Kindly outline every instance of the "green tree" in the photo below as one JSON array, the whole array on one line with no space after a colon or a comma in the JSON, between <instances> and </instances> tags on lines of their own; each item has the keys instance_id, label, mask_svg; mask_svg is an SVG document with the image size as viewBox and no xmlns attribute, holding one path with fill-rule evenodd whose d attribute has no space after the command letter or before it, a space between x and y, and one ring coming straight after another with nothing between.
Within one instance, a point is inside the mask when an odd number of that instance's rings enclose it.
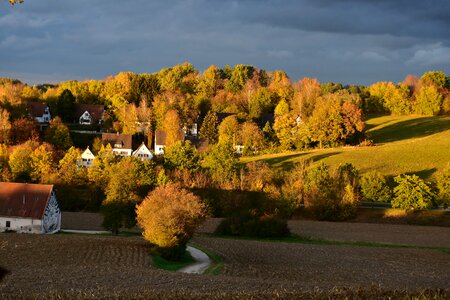
<instances>
[{"instance_id":1,"label":"green tree","mask_svg":"<svg viewBox=\"0 0 450 300\"><path fill-rule=\"evenodd\" d=\"M10 169L12 173L13 179L20 182L29 182L31 178L30 177L32 171L31 162L31 155L33 152L33 146L31 142L27 142L22 144L18 145L13 149L11 154L9 158L9 163Z\"/></svg>"},{"instance_id":2,"label":"green tree","mask_svg":"<svg viewBox=\"0 0 450 300\"><path fill-rule=\"evenodd\" d=\"M171 169L190 170L197 170L200 166L200 156L197 151L194 145L189 141L183 142L179 141L169 147L165 148L164 158L166 166Z\"/></svg>"},{"instance_id":3,"label":"green tree","mask_svg":"<svg viewBox=\"0 0 450 300\"><path fill-rule=\"evenodd\" d=\"M108 143L106 147L102 145L98 153L93 162L92 166L88 169L88 173L87 175L90 182L99 189L103 189L107 186L109 179L109 175L111 171L112 166L115 161L115 157L112 151L112 147Z\"/></svg>"},{"instance_id":4,"label":"green tree","mask_svg":"<svg viewBox=\"0 0 450 300\"><path fill-rule=\"evenodd\" d=\"M225 118L219 126L219 143L228 143L234 146L238 144L240 141L239 127L239 123L236 117L237 116L232 115Z\"/></svg>"},{"instance_id":5,"label":"green tree","mask_svg":"<svg viewBox=\"0 0 450 300\"><path fill-rule=\"evenodd\" d=\"M431 84L436 86L440 88L444 87L446 83L446 75L444 72L438 71L429 71L424 73L420 79L423 84L429 85Z\"/></svg>"},{"instance_id":6,"label":"green tree","mask_svg":"<svg viewBox=\"0 0 450 300\"><path fill-rule=\"evenodd\" d=\"M366 173L362 176L360 181L360 185L362 196L364 201L383 202L387 202L391 200L391 192L384 176L380 173L376 171L372 171Z\"/></svg>"},{"instance_id":7,"label":"green tree","mask_svg":"<svg viewBox=\"0 0 450 300\"><path fill-rule=\"evenodd\" d=\"M442 96L435 85L422 85L419 91L416 95L416 113L424 115L436 115L440 112L441 108L442 100Z\"/></svg>"},{"instance_id":8,"label":"green tree","mask_svg":"<svg viewBox=\"0 0 450 300\"><path fill-rule=\"evenodd\" d=\"M231 180L237 171L239 161L234 150L232 145L227 143L219 143L214 145L207 155L204 160L204 165L210 172L212 177L215 181L220 183L224 183Z\"/></svg>"},{"instance_id":9,"label":"green tree","mask_svg":"<svg viewBox=\"0 0 450 300\"><path fill-rule=\"evenodd\" d=\"M61 118L65 122L73 122L74 120L75 98L69 89L65 89L60 95L57 102L57 113Z\"/></svg>"},{"instance_id":10,"label":"green tree","mask_svg":"<svg viewBox=\"0 0 450 300\"><path fill-rule=\"evenodd\" d=\"M157 188L149 194L141 204L136 207L137 219L138 224L143 230L143 235L146 240L153 244L158 246L161 253L165 258L175 260L179 259L184 252L187 243L194 233L194 231L202 222L206 216L206 209L200 198L187 190L183 189L176 185L166 185Z\"/></svg>"},{"instance_id":11,"label":"green tree","mask_svg":"<svg viewBox=\"0 0 450 300\"><path fill-rule=\"evenodd\" d=\"M429 185L417 176L415 175L403 175L393 178L398 185L394 189L394 193L395 195L391 202L392 208L401 208L407 210L419 210L426 209L432 207L436 196L431 189Z\"/></svg>"},{"instance_id":12,"label":"green tree","mask_svg":"<svg viewBox=\"0 0 450 300\"><path fill-rule=\"evenodd\" d=\"M439 191L438 195L440 203L447 207L450 205L450 165L439 172L438 171L437 178L437 187Z\"/></svg>"},{"instance_id":13,"label":"green tree","mask_svg":"<svg viewBox=\"0 0 450 300\"><path fill-rule=\"evenodd\" d=\"M80 150L74 147L70 147L62 159L59 161L58 178L61 183L68 186L73 185L81 185L85 183L86 177L86 170L82 166L81 158L81 154Z\"/></svg>"},{"instance_id":14,"label":"green tree","mask_svg":"<svg viewBox=\"0 0 450 300\"><path fill-rule=\"evenodd\" d=\"M103 215L103 226L114 234L117 235L121 227L125 227L130 228L135 225L135 217L134 208L140 200L138 193L139 183L138 172L136 172L135 160L131 157L123 159L116 164L112 166L108 183L105 191L106 195L106 199L103 201L101 211Z\"/></svg>"},{"instance_id":15,"label":"green tree","mask_svg":"<svg viewBox=\"0 0 450 300\"><path fill-rule=\"evenodd\" d=\"M238 64L232 69L231 76L227 83L225 84L225 88L229 91L236 94L237 93L241 91L244 87L248 79L252 79L254 71L254 67L248 65Z\"/></svg>"},{"instance_id":16,"label":"green tree","mask_svg":"<svg viewBox=\"0 0 450 300\"><path fill-rule=\"evenodd\" d=\"M218 141L218 118L216 113L211 110L209 110L202 124L200 129L199 134L201 138L207 138L210 144L216 144Z\"/></svg>"},{"instance_id":17,"label":"green tree","mask_svg":"<svg viewBox=\"0 0 450 300\"><path fill-rule=\"evenodd\" d=\"M49 143L53 145L58 149L63 150L68 150L72 145L72 141L70 136L70 132L67 126L63 124L62 120L58 117L51 119L49 126L46 130L45 136L45 140Z\"/></svg>"}]
</instances>

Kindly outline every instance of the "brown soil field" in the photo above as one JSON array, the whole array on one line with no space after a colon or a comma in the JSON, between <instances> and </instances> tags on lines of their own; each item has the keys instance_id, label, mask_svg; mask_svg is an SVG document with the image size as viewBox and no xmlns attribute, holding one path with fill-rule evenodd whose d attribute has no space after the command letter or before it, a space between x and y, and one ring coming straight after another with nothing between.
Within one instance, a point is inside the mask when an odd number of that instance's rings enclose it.
<instances>
[{"instance_id":1,"label":"brown soil field","mask_svg":"<svg viewBox=\"0 0 450 300\"><path fill-rule=\"evenodd\" d=\"M431 247L450 247L450 228L448 227L385 224L363 223L334 222L297 220L292 220L287 223L292 233L297 234L301 236L319 239L346 241L360 241L376 243L398 244Z\"/></svg>"},{"instance_id":2,"label":"brown soil field","mask_svg":"<svg viewBox=\"0 0 450 300\"><path fill-rule=\"evenodd\" d=\"M159 270L151 266L146 242L141 237L121 237L61 234L51 235L32 235L8 233L0 235L4 247L0 251L0 265L10 271L0 284L0 298L93 298L113 297L126 298L241 298L254 297L258 298L291 297L319 298L334 295L358 294L360 290L382 295L387 291L390 296L401 290L407 289L413 291L420 289L446 289L450 280L448 271L450 267L449 254L433 250L377 248L325 245L312 245L213 238L199 235L193 241L219 254L225 263L222 275L195 275ZM439 291L445 297L450 296L450 290ZM362 292L362 298L366 298L368 292Z\"/></svg>"}]
</instances>

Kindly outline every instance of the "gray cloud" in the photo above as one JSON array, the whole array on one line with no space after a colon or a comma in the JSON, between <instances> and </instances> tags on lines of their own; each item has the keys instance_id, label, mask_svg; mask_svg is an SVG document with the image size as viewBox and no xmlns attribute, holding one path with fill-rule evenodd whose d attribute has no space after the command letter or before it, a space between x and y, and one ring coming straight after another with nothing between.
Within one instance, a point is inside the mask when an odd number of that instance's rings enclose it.
<instances>
[{"instance_id":1,"label":"gray cloud","mask_svg":"<svg viewBox=\"0 0 450 300\"><path fill-rule=\"evenodd\" d=\"M152 72L189 60L201 71L213 63L219 66L247 63L270 70L281 69L286 71L294 81L306 76L317 77L321 82L331 81L368 84L381 80L401 81L408 72L419 75L428 69L439 69L450 74L450 1L443 0L419 1L396 1L318 0L314 1L276 0L253 0L231 1L201 0L146 1L69 0L61 1L39 0L12 7L0 2L0 76L17 77L29 83L75 79L102 78L120 71Z\"/></svg>"}]
</instances>

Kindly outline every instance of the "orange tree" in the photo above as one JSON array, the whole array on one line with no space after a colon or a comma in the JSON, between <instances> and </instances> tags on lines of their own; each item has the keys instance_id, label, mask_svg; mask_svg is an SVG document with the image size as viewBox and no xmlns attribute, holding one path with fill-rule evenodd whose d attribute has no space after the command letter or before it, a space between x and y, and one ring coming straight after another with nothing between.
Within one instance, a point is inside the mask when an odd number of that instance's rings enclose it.
<instances>
[{"instance_id":1,"label":"orange tree","mask_svg":"<svg viewBox=\"0 0 450 300\"><path fill-rule=\"evenodd\" d=\"M194 233L195 228L203 221L206 216L206 210L204 205L199 197L175 184L161 186L150 192L141 204L136 207L138 225L143 229L143 235L146 240L157 246L160 255L167 259L175 260L179 259L184 252L187 243Z\"/></svg>"}]
</instances>

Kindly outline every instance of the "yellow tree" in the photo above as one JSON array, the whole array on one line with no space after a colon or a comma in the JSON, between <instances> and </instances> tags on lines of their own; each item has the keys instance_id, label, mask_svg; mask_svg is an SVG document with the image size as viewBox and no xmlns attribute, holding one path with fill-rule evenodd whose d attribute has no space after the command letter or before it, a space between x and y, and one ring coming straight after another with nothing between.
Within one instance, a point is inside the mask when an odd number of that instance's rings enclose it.
<instances>
[{"instance_id":1,"label":"yellow tree","mask_svg":"<svg viewBox=\"0 0 450 300\"><path fill-rule=\"evenodd\" d=\"M303 118L308 118L313 112L317 98L320 96L320 84L317 79L309 78L304 78L298 82L296 86L296 91L293 98L292 104L291 106L295 114L301 114Z\"/></svg>"},{"instance_id":2,"label":"yellow tree","mask_svg":"<svg viewBox=\"0 0 450 300\"><path fill-rule=\"evenodd\" d=\"M145 239L159 247L163 256L170 259L178 259L182 253L184 253L186 244L193 235L196 228L206 218L206 208L200 198L187 190L180 187L177 185L172 184L159 187L152 191L136 209L138 225L143 229L143 235Z\"/></svg>"},{"instance_id":3,"label":"yellow tree","mask_svg":"<svg viewBox=\"0 0 450 300\"><path fill-rule=\"evenodd\" d=\"M11 128L11 124L9 120L10 115L8 111L4 109L0 108L0 143L7 143L9 140L9 133Z\"/></svg>"},{"instance_id":4,"label":"yellow tree","mask_svg":"<svg viewBox=\"0 0 450 300\"><path fill-rule=\"evenodd\" d=\"M177 142L181 140L181 130L180 119L178 114L176 110L169 110L166 114L164 120L164 129L166 133L166 142L165 147L169 147Z\"/></svg>"}]
</instances>

